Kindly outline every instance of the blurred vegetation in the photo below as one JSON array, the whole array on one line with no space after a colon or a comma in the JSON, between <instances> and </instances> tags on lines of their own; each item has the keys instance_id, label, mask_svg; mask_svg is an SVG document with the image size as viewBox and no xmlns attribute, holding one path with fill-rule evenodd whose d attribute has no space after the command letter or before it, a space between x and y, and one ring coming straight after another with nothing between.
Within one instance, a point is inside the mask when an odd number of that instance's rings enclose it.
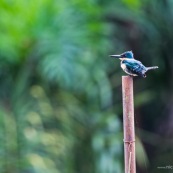
<instances>
[{"instance_id":1,"label":"blurred vegetation","mask_svg":"<svg viewBox=\"0 0 173 173\"><path fill-rule=\"evenodd\" d=\"M55 173L59 172L66 173L86 173L90 172L101 173L118 173L123 172L123 146L121 88L121 77L124 73L120 69L118 60L110 59L108 55L114 53L121 53L127 50L133 50L135 57L148 66L153 65L158 65L160 70L151 72L146 79L135 79L134 83L135 97L135 114L137 130L137 166L138 172L154 172L162 171L156 167L171 165L173 153L172 144L173 111L172 107L173 97L172 83L173 71L173 49L173 34L172 30L173 20L173 4L171 0L150 1L146 0L119 0L115 1L97 0L63 0L32 0L28 1L22 0L0 0L0 7L0 116L0 172L5 173L48 173Z\"/></svg>"}]
</instances>

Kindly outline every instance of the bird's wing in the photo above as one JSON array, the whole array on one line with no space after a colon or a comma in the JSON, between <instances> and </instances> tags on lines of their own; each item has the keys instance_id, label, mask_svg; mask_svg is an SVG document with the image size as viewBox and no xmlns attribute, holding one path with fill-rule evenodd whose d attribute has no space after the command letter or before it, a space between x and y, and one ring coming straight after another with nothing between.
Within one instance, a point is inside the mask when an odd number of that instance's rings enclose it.
<instances>
[{"instance_id":1,"label":"bird's wing","mask_svg":"<svg viewBox=\"0 0 173 173\"><path fill-rule=\"evenodd\" d=\"M132 59L134 60L125 60L126 67L131 73L136 74L140 76L144 74L143 73L147 72L146 71L146 67L139 61Z\"/></svg>"}]
</instances>

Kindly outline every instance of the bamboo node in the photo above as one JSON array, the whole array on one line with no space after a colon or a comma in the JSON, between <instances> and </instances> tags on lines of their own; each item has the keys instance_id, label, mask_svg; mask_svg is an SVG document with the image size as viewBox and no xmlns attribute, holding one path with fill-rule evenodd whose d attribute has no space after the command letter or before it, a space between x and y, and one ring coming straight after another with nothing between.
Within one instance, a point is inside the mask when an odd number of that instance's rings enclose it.
<instances>
[{"instance_id":1,"label":"bamboo node","mask_svg":"<svg viewBox=\"0 0 173 173\"><path fill-rule=\"evenodd\" d=\"M135 140L127 141L123 139L124 143L130 143L128 144L135 142Z\"/></svg>"}]
</instances>

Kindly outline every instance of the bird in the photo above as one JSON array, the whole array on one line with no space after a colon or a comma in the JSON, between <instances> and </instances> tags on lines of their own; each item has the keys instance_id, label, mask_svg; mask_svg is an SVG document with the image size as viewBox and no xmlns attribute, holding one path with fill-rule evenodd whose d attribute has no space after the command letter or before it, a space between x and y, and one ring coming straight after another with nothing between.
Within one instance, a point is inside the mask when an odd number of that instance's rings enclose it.
<instances>
[{"instance_id":1,"label":"bird","mask_svg":"<svg viewBox=\"0 0 173 173\"><path fill-rule=\"evenodd\" d=\"M128 75L133 76L139 76L145 78L146 78L146 72L150 70L153 70L158 68L158 66L146 67L139 61L135 59L134 60L133 52L131 51L127 51L123 53L118 55L109 55L114 58L119 58L121 62L121 67L125 73L126 72Z\"/></svg>"}]
</instances>

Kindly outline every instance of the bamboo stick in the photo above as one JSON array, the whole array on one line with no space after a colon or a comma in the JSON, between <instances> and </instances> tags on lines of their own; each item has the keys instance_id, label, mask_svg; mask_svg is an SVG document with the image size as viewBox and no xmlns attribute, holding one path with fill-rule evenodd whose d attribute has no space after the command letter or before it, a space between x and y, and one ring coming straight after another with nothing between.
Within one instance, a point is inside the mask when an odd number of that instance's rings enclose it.
<instances>
[{"instance_id":1,"label":"bamboo stick","mask_svg":"<svg viewBox=\"0 0 173 173\"><path fill-rule=\"evenodd\" d=\"M125 173L136 173L136 168L135 149L135 137L134 118L134 110L133 91L133 77L129 76L122 76L122 88L123 106L123 119L124 137L124 151L125 169Z\"/></svg>"}]
</instances>

